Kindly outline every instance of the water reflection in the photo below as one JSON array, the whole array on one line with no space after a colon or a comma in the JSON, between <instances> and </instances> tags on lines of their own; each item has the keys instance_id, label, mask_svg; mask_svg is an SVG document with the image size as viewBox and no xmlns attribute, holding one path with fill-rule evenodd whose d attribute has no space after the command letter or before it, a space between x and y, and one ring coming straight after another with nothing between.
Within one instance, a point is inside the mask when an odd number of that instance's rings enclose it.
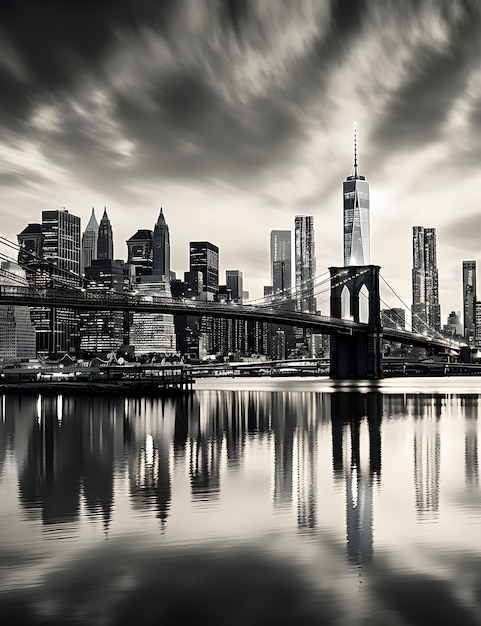
<instances>
[{"instance_id":1,"label":"water reflection","mask_svg":"<svg viewBox=\"0 0 481 626\"><path fill-rule=\"evenodd\" d=\"M223 554L227 561L215 563L229 580L225 565L243 571L245 554L234 546L249 545L249 565L272 576L272 562L300 573L319 597L335 597L328 613L335 622L347 597L345 611L371 618L376 606L385 606L377 623L390 623L386 615L418 623L420 618L407 595L413 592L412 580L429 595L440 592L434 581L437 566L443 573L453 615L458 610L459 594L463 595L462 613L470 624L470 607L480 608L474 576L459 584L464 556L469 553L473 569L481 562L478 451L478 416L481 398L476 394L383 393L378 390L313 392L290 390L272 392L249 390L202 391L186 398L138 398L71 396L3 396L0 403L0 488L3 537L0 542L4 565L0 588L8 599L9 580L35 579L36 590L46 585L64 550L75 550L76 559L85 559L85 571L94 569L97 551L107 538L131 563L124 573L112 573L117 591L108 593L119 617L123 594L134 586L131 568L138 568L136 581L143 580L141 561L156 571L156 558L166 559L179 575L178 583L187 576L191 559L202 570L215 554ZM353 594L350 576L362 570L366 579L365 595ZM184 545L185 568L175 565L178 545ZM53 538L61 553L41 542ZM209 553L208 542L216 543L214 553ZM455 574L452 581L446 573L450 566ZM61 569L75 568L66 561Z\"/></svg>"}]
</instances>

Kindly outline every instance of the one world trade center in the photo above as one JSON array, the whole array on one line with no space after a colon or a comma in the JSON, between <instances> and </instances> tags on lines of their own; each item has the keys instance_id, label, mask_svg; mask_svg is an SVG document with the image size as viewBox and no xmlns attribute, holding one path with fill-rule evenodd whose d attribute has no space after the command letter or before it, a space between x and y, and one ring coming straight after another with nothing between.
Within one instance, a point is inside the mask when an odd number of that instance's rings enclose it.
<instances>
[{"instance_id":1,"label":"one world trade center","mask_svg":"<svg viewBox=\"0 0 481 626\"><path fill-rule=\"evenodd\" d=\"M370 265L370 228L369 205L369 183L364 176L360 175L358 171L357 154L357 135L355 126L354 131L354 162L352 175L348 176L343 183L343 210L344 232L344 266Z\"/></svg>"}]
</instances>

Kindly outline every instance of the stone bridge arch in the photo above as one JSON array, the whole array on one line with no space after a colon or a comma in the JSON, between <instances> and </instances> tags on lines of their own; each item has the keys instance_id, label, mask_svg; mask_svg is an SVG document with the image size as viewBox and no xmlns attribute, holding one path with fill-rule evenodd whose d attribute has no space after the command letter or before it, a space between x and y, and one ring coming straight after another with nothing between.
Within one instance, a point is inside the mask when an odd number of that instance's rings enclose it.
<instances>
[{"instance_id":1,"label":"stone bridge arch","mask_svg":"<svg viewBox=\"0 0 481 626\"><path fill-rule=\"evenodd\" d=\"M330 361L331 379L377 379L383 377L382 362L382 333L379 288L379 273L380 267L375 265L364 266L330 267L331 283L330 299L331 317L346 319L367 324L366 330L361 331L339 332L331 336Z\"/></svg>"}]
</instances>

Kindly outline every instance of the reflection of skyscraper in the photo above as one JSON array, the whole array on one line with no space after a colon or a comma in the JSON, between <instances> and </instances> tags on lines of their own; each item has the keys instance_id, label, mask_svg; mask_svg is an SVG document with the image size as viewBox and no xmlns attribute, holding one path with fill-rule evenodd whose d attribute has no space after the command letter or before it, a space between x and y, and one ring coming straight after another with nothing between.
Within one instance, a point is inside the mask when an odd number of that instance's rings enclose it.
<instances>
[{"instance_id":1,"label":"reflection of skyscraper","mask_svg":"<svg viewBox=\"0 0 481 626\"><path fill-rule=\"evenodd\" d=\"M316 477L317 459L317 413L311 410L311 406L308 406L302 413L298 423L297 433L298 489L298 526L302 529L312 529L316 527L317 523L317 481ZM309 393L308 399L314 399L313 395ZM307 399L304 394L303 399Z\"/></svg>"},{"instance_id":2,"label":"reflection of skyscraper","mask_svg":"<svg viewBox=\"0 0 481 626\"><path fill-rule=\"evenodd\" d=\"M370 263L370 226L369 203L369 182L358 173L357 152L357 138L355 129L354 142L354 162L352 175L348 176L343 183L343 198L344 244L344 266L366 265Z\"/></svg>"},{"instance_id":3,"label":"reflection of skyscraper","mask_svg":"<svg viewBox=\"0 0 481 626\"><path fill-rule=\"evenodd\" d=\"M465 427L465 478L467 486L477 487L479 482L478 442L478 436L477 432L478 428L478 420L474 417L469 417L466 414Z\"/></svg>"},{"instance_id":4,"label":"reflection of skyscraper","mask_svg":"<svg viewBox=\"0 0 481 626\"><path fill-rule=\"evenodd\" d=\"M314 284L316 268L314 228L314 220L313 216L308 216L300 215L295 217L295 265L297 310L312 313L316 313L316 300L314 294Z\"/></svg>"},{"instance_id":5,"label":"reflection of skyscraper","mask_svg":"<svg viewBox=\"0 0 481 626\"><path fill-rule=\"evenodd\" d=\"M376 476L380 478L381 462L381 448L380 425L382 416L383 402L381 394L372 392L367 394L342 392L332 394L331 408L333 462L334 477L338 480L344 475L346 494L346 527L347 553L349 562L357 564L371 560L373 551L373 483ZM361 445L361 438L369 436L369 459L362 458L361 451L366 447ZM344 454L343 445L348 432L350 441L350 455ZM349 434L347 429L349 424Z\"/></svg>"},{"instance_id":6,"label":"reflection of skyscraper","mask_svg":"<svg viewBox=\"0 0 481 626\"><path fill-rule=\"evenodd\" d=\"M463 300L464 316L463 320L464 326L464 335L468 342L472 344L475 333L475 313L476 291L476 261L471 260L469 261L463 261Z\"/></svg>"},{"instance_id":7,"label":"reflection of skyscraper","mask_svg":"<svg viewBox=\"0 0 481 626\"><path fill-rule=\"evenodd\" d=\"M273 496L274 506L279 507L283 507L290 506L292 502L293 480L293 448L294 434L296 426L295 413L295 408L288 404L286 407L286 395L276 394L272 396L272 427L274 435L274 491Z\"/></svg>"},{"instance_id":8,"label":"reflection of skyscraper","mask_svg":"<svg viewBox=\"0 0 481 626\"><path fill-rule=\"evenodd\" d=\"M437 519L439 510L440 453L440 436L437 418L427 416L416 420L414 438L414 474L417 516L427 519Z\"/></svg>"},{"instance_id":9,"label":"reflection of skyscraper","mask_svg":"<svg viewBox=\"0 0 481 626\"><path fill-rule=\"evenodd\" d=\"M413 258L412 281L412 323L413 331L422 333L427 327L439 331L441 326L440 316L439 293L436 248L436 229L416 226L413 229Z\"/></svg>"}]
</instances>

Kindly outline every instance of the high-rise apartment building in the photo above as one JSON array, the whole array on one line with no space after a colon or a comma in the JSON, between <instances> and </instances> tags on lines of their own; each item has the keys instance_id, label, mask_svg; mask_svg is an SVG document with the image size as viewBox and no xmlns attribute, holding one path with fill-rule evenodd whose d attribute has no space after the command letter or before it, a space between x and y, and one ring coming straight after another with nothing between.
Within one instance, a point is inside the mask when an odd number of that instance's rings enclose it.
<instances>
[{"instance_id":1,"label":"high-rise apartment building","mask_svg":"<svg viewBox=\"0 0 481 626\"><path fill-rule=\"evenodd\" d=\"M201 271L203 278L203 288L207 298L213 299L213 295L218 291L219 283L219 251L218 247L211 243L206 241L200 241L196 242L190 242L189 253L189 271Z\"/></svg>"},{"instance_id":2,"label":"high-rise apartment building","mask_svg":"<svg viewBox=\"0 0 481 626\"><path fill-rule=\"evenodd\" d=\"M416 226L413 229L413 258L412 281L412 327L415 332L423 333L429 329L439 331L441 327L436 246L436 229Z\"/></svg>"},{"instance_id":3,"label":"high-rise apartment building","mask_svg":"<svg viewBox=\"0 0 481 626\"><path fill-rule=\"evenodd\" d=\"M270 237L271 282L274 295L290 290L292 285L291 238L291 230L272 230Z\"/></svg>"},{"instance_id":4,"label":"high-rise apartment building","mask_svg":"<svg viewBox=\"0 0 481 626\"><path fill-rule=\"evenodd\" d=\"M36 354L36 337L35 328L32 323L29 308L26 306L8 305L0 305L0 357L4 359L12 358L16 359L21 358L35 358ZM27 276L24 269L12 261L0 261L0 285L16 285L19 278L23 282Z\"/></svg>"},{"instance_id":5,"label":"high-rise apartment building","mask_svg":"<svg viewBox=\"0 0 481 626\"><path fill-rule=\"evenodd\" d=\"M82 237L81 271L84 275L86 267L90 266L93 260L97 259L97 246L99 229L99 225L96 218L94 208L92 208L92 212L88 223Z\"/></svg>"},{"instance_id":6,"label":"high-rise apartment building","mask_svg":"<svg viewBox=\"0 0 481 626\"><path fill-rule=\"evenodd\" d=\"M469 344L473 343L475 335L475 316L476 290L476 260L467 260L462 263L463 277L463 308L464 316L463 320L464 326L464 335Z\"/></svg>"},{"instance_id":7,"label":"high-rise apartment building","mask_svg":"<svg viewBox=\"0 0 481 626\"><path fill-rule=\"evenodd\" d=\"M369 183L363 175L359 175L357 157L357 137L355 128L354 135L354 157L353 172L343 183L343 211L344 233L344 266L366 265L370 263L370 219L369 196Z\"/></svg>"},{"instance_id":8,"label":"high-rise apartment building","mask_svg":"<svg viewBox=\"0 0 481 626\"><path fill-rule=\"evenodd\" d=\"M312 313L316 313L316 299L314 295L314 284L316 269L314 230L314 220L313 216L308 216L300 215L295 217L295 264L296 286L296 302L297 310Z\"/></svg>"},{"instance_id":9,"label":"high-rise apartment building","mask_svg":"<svg viewBox=\"0 0 481 626\"><path fill-rule=\"evenodd\" d=\"M104 208L104 212L99 225L97 245L97 259L114 259L113 240L113 232L111 224L107 214L106 208Z\"/></svg>"}]
</instances>

